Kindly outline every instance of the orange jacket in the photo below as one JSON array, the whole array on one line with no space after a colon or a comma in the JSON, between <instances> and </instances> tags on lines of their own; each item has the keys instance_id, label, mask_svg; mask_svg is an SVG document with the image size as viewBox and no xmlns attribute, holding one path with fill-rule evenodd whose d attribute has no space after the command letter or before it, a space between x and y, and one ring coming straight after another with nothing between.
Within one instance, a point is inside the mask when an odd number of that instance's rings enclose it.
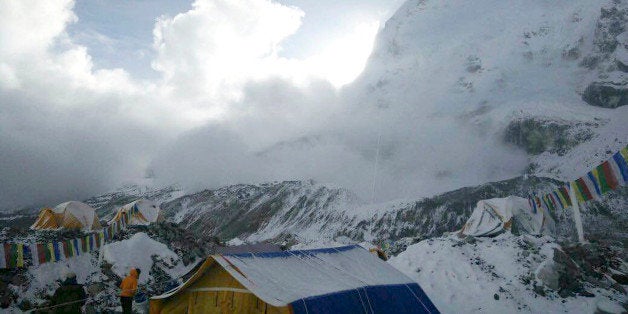
<instances>
[{"instance_id":1,"label":"orange jacket","mask_svg":"<svg viewBox=\"0 0 628 314\"><path fill-rule=\"evenodd\" d=\"M132 297L136 294L138 285L138 275L137 270L133 268L130 272L128 276L124 278L120 286L121 290L120 296L125 297Z\"/></svg>"}]
</instances>

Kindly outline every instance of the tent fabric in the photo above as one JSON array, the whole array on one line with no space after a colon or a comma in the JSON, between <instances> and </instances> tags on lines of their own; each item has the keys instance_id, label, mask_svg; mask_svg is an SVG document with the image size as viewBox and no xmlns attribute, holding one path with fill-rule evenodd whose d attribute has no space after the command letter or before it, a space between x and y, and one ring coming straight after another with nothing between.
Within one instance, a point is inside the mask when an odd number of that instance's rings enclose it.
<instances>
[{"instance_id":1,"label":"tent fabric","mask_svg":"<svg viewBox=\"0 0 628 314\"><path fill-rule=\"evenodd\" d=\"M409 313L438 313L438 311L418 284L391 266L363 248L355 246L309 250L213 255L206 260L192 277L181 286L163 295L150 299L166 303L168 298L173 298L193 287L198 290L194 285L212 265L221 267L245 289L269 305L278 308L291 307L293 313L379 313L386 312ZM203 289L213 289L208 286Z\"/></svg>"},{"instance_id":2,"label":"tent fabric","mask_svg":"<svg viewBox=\"0 0 628 314\"><path fill-rule=\"evenodd\" d=\"M76 201L71 201L57 205L54 209L44 208L41 210L37 219L30 229L36 230L59 229L59 228L70 229L78 229L89 230L100 229L101 227L99 220L94 208L84 203Z\"/></svg>"},{"instance_id":3,"label":"tent fabric","mask_svg":"<svg viewBox=\"0 0 628 314\"><path fill-rule=\"evenodd\" d=\"M218 254L228 254L251 253L276 252L282 251L280 246L275 244L263 242L239 245L235 246L217 247L215 252Z\"/></svg>"},{"instance_id":4,"label":"tent fabric","mask_svg":"<svg viewBox=\"0 0 628 314\"><path fill-rule=\"evenodd\" d=\"M163 215L159 206L154 202L144 199L139 199L123 206L117 209L115 215L109 222L110 226L114 222L122 220L126 213L132 212L131 219L127 224L134 225L148 225L152 223L163 221Z\"/></svg>"},{"instance_id":5,"label":"tent fabric","mask_svg":"<svg viewBox=\"0 0 628 314\"><path fill-rule=\"evenodd\" d=\"M396 285L372 286L319 296L312 297L301 300L295 301L291 303L294 313L355 313L357 308L361 313L440 313L417 283L410 283L410 284ZM420 305L420 307L417 306L417 300Z\"/></svg>"},{"instance_id":6,"label":"tent fabric","mask_svg":"<svg viewBox=\"0 0 628 314\"><path fill-rule=\"evenodd\" d=\"M538 210L534 211L527 199L514 196L510 196L505 198L497 198L485 200L480 200L477 204L472 214L461 231L462 235L475 236L493 236L505 231L510 231L514 222L525 232L536 235L545 234L552 234L555 229L555 223L552 217L544 210Z\"/></svg>"}]
</instances>

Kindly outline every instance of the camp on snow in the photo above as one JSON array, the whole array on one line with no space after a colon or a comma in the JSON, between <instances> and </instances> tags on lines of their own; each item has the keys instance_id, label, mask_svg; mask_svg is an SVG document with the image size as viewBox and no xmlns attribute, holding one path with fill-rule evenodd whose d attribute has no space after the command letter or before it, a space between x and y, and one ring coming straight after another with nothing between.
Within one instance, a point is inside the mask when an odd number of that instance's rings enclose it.
<instances>
[{"instance_id":1,"label":"camp on snow","mask_svg":"<svg viewBox=\"0 0 628 314\"><path fill-rule=\"evenodd\" d=\"M360 246L353 245L344 247L276 252L214 255L207 257L189 279L178 287L150 300L150 313L304 313L440 313L417 283Z\"/></svg>"},{"instance_id":2,"label":"camp on snow","mask_svg":"<svg viewBox=\"0 0 628 314\"><path fill-rule=\"evenodd\" d=\"M462 235L473 236L493 236L506 231L510 231L514 228L532 235L552 234L555 228L555 223L550 214L541 208L534 210L530 207L528 200L524 198L514 196L510 196L505 198L496 198L478 201L476 207L466 223L460 232Z\"/></svg>"},{"instance_id":3,"label":"camp on snow","mask_svg":"<svg viewBox=\"0 0 628 314\"><path fill-rule=\"evenodd\" d=\"M84 203L76 201L71 201L60 204L53 208L44 208L41 210L37 219L30 229L37 230L71 229L93 230L102 228L94 208Z\"/></svg>"},{"instance_id":4,"label":"camp on snow","mask_svg":"<svg viewBox=\"0 0 628 314\"><path fill-rule=\"evenodd\" d=\"M129 224L132 225L148 225L152 223L161 222L164 218L160 208L156 203L145 199L139 199L123 206L117 209L115 215L109 222L109 224L120 221L124 215L131 213Z\"/></svg>"}]
</instances>

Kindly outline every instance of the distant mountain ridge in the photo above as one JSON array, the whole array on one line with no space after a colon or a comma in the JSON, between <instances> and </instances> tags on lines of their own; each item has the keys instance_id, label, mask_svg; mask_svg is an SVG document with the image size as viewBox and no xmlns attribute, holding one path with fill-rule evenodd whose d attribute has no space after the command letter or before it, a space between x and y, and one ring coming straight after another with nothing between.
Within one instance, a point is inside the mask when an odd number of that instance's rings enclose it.
<instances>
[{"instance_id":1,"label":"distant mountain ridge","mask_svg":"<svg viewBox=\"0 0 628 314\"><path fill-rule=\"evenodd\" d=\"M328 240L343 237L356 241L369 241L380 243L400 240L405 237L430 238L461 229L479 200L514 195L525 197L536 191L547 191L564 183L552 179L533 177L519 177L508 180L464 188L416 201L398 201L381 204L366 204L350 192L340 188L330 188L311 182L290 181L257 185L237 185L190 194L162 204L166 217L205 238L218 237L225 241L236 237L251 242L263 240L305 242ZM590 202L583 210L587 234L625 241L628 237L622 231L628 223L625 213L628 206L628 188L624 187L600 201ZM569 238L575 235L570 209L557 211L553 214L559 222L559 236Z\"/></svg>"}]
</instances>

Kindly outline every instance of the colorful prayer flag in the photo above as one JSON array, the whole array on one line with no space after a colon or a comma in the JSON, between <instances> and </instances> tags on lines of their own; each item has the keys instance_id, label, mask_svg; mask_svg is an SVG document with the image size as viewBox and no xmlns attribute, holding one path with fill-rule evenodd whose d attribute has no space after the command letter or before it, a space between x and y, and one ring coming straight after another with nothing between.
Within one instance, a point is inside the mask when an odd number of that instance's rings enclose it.
<instances>
[{"instance_id":1,"label":"colorful prayer flag","mask_svg":"<svg viewBox=\"0 0 628 314\"><path fill-rule=\"evenodd\" d=\"M541 208L542 204L540 198L537 196L535 196L536 206L537 210Z\"/></svg>"},{"instance_id":2,"label":"colorful prayer flag","mask_svg":"<svg viewBox=\"0 0 628 314\"><path fill-rule=\"evenodd\" d=\"M4 243L6 266L8 268L15 268L17 263L16 259L17 255L16 248L15 244L8 243Z\"/></svg>"},{"instance_id":3,"label":"colorful prayer flag","mask_svg":"<svg viewBox=\"0 0 628 314\"><path fill-rule=\"evenodd\" d=\"M581 202L587 201L593 199L593 194L589 188L586 181L585 182L585 177L581 177L575 181L575 184L577 188L577 191L582 195L583 201Z\"/></svg>"},{"instance_id":4,"label":"colorful prayer flag","mask_svg":"<svg viewBox=\"0 0 628 314\"><path fill-rule=\"evenodd\" d=\"M33 255L31 250L32 248L30 244L24 244L23 251L24 249L24 267L26 267L26 265L31 266L35 265L34 264L33 259L34 261Z\"/></svg>"},{"instance_id":5,"label":"colorful prayer flag","mask_svg":"<svg viewBox=\"0 0 628 314\"><path fill-rule=\"evenodd\" d=\"M3 244L1 245L0 246L0 269L2 269L7 268L7 264L5 256L5 245Z\"/></svg>"},{"instance_id":6,"label":"colorful prayer flag","mask_svg":"<svg viewBox=\"0 0 628 314\"><path fill-rule=\"evenodd\" d=\"M46 262L54 262L56 261L54 252L54 248L52 243L47 243L46 246Z\"/></svg>"},{"instance_id":7,"label":"colorful prayer flag","mask_svg":"<svg viewBox=\"0 0 628 314\"><path fill-rule=\"evenodd\" d=\"M81 251L86 253L87 251L88 253L87 243L85 238L83 237L80 238L81 244L81 249L82 249Z\"/></svg>"},{"instance_id":8,"label":"colorful prayer flag","mask_svg":"<svg viewBox=\"0 0 628 314\"><path fill-rule=\"evenodd\" d=\"M95 248L95 236L96 235L92 234L88 236L89 241L90 251L93 251Z\"/></svg>"},{"instance_id":9,"label":"colorful prayer flag","mask_svg":"<svg viewBox=\"0 0 628 314\"><path fill-rule=\"evenodd\" d=\"M586 182L588 183L590 182L593 186L594 189L591 190L591 192L595 191L596 195L595 193L594 197L598 197L602 195L600 187L597 177L597 173L596 169L591 170L593 171L588 172L586 177L590 180Z\"/></svg>"},{"instance_id":10,"label":"colorful prayer flag","mask_svg":"<svg viewBox=\"0 0 628 314\"><path fill-rule=\"evenodd\" d=\"M614 168L617 173L617 179L621 178L623 181L624 185L628 184L628 160L624 159L624 157L619 152L614 154L612 159L613 161Z\"/></svg>"},{"instance_id":11,"label":"colorful prayer flag","mask_svg":"<svg viewBox=\"0 0 628 314\"><path fill-rule=\"evenodd\" d=\"M548 196L549 195L543 195L542 198L544 206L544 208L548 213L551 209L550 202Z\"/></svg>"},{"instance_id":12,"label":"colorful prayer flag","mask_svg":"<svg viewBox=\"0 0 628 314\"><path fill-rule=\"evenodd\" d=\"M536 213L536 209L534 205L534 201L529 196L528 200L529 206L531 210L535 215Z\"/></svg>"},{"instance_id":13,"label":"colorful prayer flag","mask_svg":"<svg viewBox=\"0 0 628 314\"><path fill-rule=\"evenodd\" d=\"M551 193L551 194L555 204L555 206L558 210L558 208L562 209L566 208L563 205L563 204L558 196L558 194L557 190L556 190Z\"/></svg>"},{"instance_id":14,"label":"colorful prayer flag","mask_svg":"<svg viewBox=\"0 0 628 314\"><path fill-rule=\"evenodd\" d=\"M559 190L560 194L558 195L562 196L562 200L564 200L566 205L566 207L568 207L572 206L571 199L569 193L570 184L569 183L565 186L562 186Z\"/></svg>"},{"instance_id":15,"label":"colorful prayer flag","mask_svg":"<svg viewBox=\"0 0 628 314\"><path fill-rule=\"evenodd\" d=\"M58 261L62 260L62 244L59 243L61 242L53 242L53 246L54 252L55 260Z\"/></svg>"},{"instance_id":16,"label":"colorful prayer flag","mask_svg":"<svg viewBox=\"0 0 628 314\"><path fill-rule=\"evenodd\" d=\"M9 245L9 256L8 267L11 268L16 268L17 266L17 258L18 252L17 244L12 243L10 244Z\"/></svg>"},{"instance_id":17,"label":"colorful prayer flag","mask_svg":"<svg viewBox=\"0 0 628 314\"><path fill-rule=\"evenodd\" d=\"M17 252L16 261L16 266L19 268L23 268L24 266L24 245L22 244L16 244L16 254Z\"/></svg>"},{"instance_id":18,"label":"colorful prayer flag","mask_svg":"<svg viewBox=\"0 0 628 314\"><path fill-rule=\"evenodd\" d=\"M67 259L73 256L71 248L70 240L66 240L62 242L63 246L63 250L65 258Z\"/></svg>"},{"instance_id":19,"label":"colorful prayer flag","mask_svg":"<svg viewBox=\"0 0 628 314\"><path fill-rule=\"evenodd\" d=\"M603 194L609 191L616 189L617 185L617 181L613 174L610 165L609 160L605 161L594 169L594 173L600 184L601 192Z\"/></svg>"},{"instance_id":20,"label":"colorful prayer flag","mask_svg":"<svg viewBox=\"0 0 628 314\"><path fill-rule=\"evenodd\" d=\"M547 195L550 201L550 205L551 205L553 211L556 211L558 208L558 204L556 204L556 200L554 198L554 194L553 196L551 192L550 194Z\"/></svg>"},{"instance_id":21,"label":"colorful prayer flag","mask_svg":"<svg viewBox=\"0 0 628 314\"><path fill-rule=\"evenodd\" d=\"M37 250L37 256L38 262L39 264L43 264L47 262L48 260L46 257L47 248L43 245L45 244L38 243L36 244Z\"/></svg>"},{"instance_id":22,"label":"colorful prayer flag","mask_svg":"<svg viewBox=\"0 0 628 314\"><path fill-rule=\"evenodd\" d=\"M75 239L72 240L73 246L73 248L76 254L76 256L80 256L81 255L81 251L80 240L75 238Z\"/></svg>"},{"instance_id":23,"label":"colorful prayer flag","mask_svg":"<svg viewBox=\"0 0 628 314\"><path fill-rule=\"evenodd\" d=\"M38 248L37 243L31 243L30 245L30 249L32 265L35 266L39 266L40 262L38 252Z\"/></svg>"},{"instance_id":24,"label":"colorful prayer flag","mask_svg":"<svg viewBox=\"0 0 628 314\"><path fill-rule=\"evenodd\" d=\"M571 188L574 192L576 197L576 201L579 203L581 203L585 202L585 198L580 189L578 186L578 185L577 181L573 181L571 182L570 183L570 190Z\"/></svg>"}]
</instances>

